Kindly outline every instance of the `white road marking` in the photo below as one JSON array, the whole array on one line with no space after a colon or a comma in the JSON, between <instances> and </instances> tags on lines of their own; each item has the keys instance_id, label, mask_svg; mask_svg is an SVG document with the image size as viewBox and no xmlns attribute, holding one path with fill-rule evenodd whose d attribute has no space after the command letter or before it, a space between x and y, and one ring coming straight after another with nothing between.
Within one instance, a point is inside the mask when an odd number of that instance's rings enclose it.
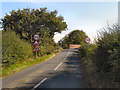
<instances>
[{"instance_id":1,"label":"white road marking","mask_svg":"<svg viewBox=\"0 0 120 90\"><path fill-rule=\"evenodd\" d=\"M70 50L67 55L64 59L63 61L66 60L66 59L70 53Z\"/></svg>"},{"instance_id":2,"label":"white road marking","mask_svg":"<svg viewBox=\"0 0 120 90\"><path fill-rule=\"evenodd\" d=\"M63 63L61 62L54 70L58 70L56 69L60 67L59 66Z\"/></svg>"},{"instance_id":3,"label":"white road marking","mask_svg":"<svg viewBox=\"0 0 120 90\"><path fill-rule=\"evenodd\" d=\"M32 90L36 89L36 88L42 84L47 78L44 78L44 79L35 86L34 86Z\"/></svg>"},{"instance_id":4,"label":"white road marking","mask_svg":"<svg viewBox=\"0 0 120 90\"><path fill-rule=\"evenodd\" d=\"M47 78L45 78L35 86L34 85L33 89L30 90L33 90L35 89L42 84L46 79L47 81ZM62 63L61 61L61 63L53 70L57 70ZM63 60L63 61L66 60L66 59L70 53L70 50L67 55Z\"/></svg>"},{"instance_id":5,"label":"white road marking","mask_svg":"<svg viewBox=\"0 0 120 90\"><path fill-rule=\"evenodd\" d=\"M60 66L65 59L66 61L66 59L70 53L70 50L67 55L63 60L54 70L57 70Z\"/></svg>"}]
</instances>

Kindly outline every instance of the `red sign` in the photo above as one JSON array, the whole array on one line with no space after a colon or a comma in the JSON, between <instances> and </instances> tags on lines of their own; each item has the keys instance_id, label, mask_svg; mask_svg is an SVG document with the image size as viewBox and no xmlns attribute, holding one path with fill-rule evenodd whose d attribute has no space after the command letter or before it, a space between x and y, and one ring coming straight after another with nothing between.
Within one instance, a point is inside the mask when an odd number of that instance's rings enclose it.
<instances>
[{"instance_id":1,"label":"red sign","mask_svg":"<svg viewBox=\"0 0 120 90\"><path fill-rule=\"evenodd\" d=\"M88 36L85 40L85 41L88 45L90 42L90 38Z\"/></svg>"},{"instance_id":2,"label":"red sign","mask_svg":"<svg viewBox=\"0 0 120 90\"><path fill-rule=\"evenodd\" d=\"M38 41L37 40L39 39L39 35L37 34L34 35L34 40Z\"/></svg>"},{"instance_id":3,"label":"red sign","mask_svg":"<svg viewBox=\"0 0 120 90\"><path fill-rule=\"evenodd\" d=\"M34 46L40 46L40 45L36 40L33 45Z\"/></svg>"},{"instance_id":4,"label":"red sign","mask_svg":"<svg viewBox=\"0 0 120 90\"><path fill-rule=\"evenodd\" d=\"M34 50L35 52L39 52L39 50L37 46L35 46Z\"/></svg>"}]
</instances>

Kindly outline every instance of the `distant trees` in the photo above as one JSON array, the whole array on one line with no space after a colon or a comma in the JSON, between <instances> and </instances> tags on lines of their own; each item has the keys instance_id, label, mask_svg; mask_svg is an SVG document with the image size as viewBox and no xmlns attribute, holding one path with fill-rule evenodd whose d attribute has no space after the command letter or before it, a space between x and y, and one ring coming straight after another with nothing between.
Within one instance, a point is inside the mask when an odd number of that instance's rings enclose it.
<instances>
[{"instance_id":1,"label":"distant trees","mask_svg":"<svg viewBox=\"0 0 120 90\"><path fill-rule=\"evenodd\" d=\"M81 30L75 30L71 32L69 34L63 38L63 40L62 44L64 48L68 48L69 44L80 44L85 43L85 38L88 36L85 34L86 33Z\"/></svg>"},{"instance_id":2,"label":"distant trees","mask_svg":"<svg viewBox=\"0 0 120 90\"><path fill-rule=\"evenodd\" d=\"M55 11L48 12L47 9L48 8L32 9L32 10L28 8L27 9L23 9L23 10L18 9L17 11L12 10L10 13L10 15L6 14L6 15L2 20L2 25L5 31L9 29L6 28L9 28L17 33L19 33L21 38L24 39L31 41L32 41L32 38L35 33L39 34L42 38L46 37L46 36L50 38L53 38L55 32L59 32L59 33L67 28L67 25L62 16L57 16L57 12L58 13L55 9Z\"/></svg>"}]
</instances>

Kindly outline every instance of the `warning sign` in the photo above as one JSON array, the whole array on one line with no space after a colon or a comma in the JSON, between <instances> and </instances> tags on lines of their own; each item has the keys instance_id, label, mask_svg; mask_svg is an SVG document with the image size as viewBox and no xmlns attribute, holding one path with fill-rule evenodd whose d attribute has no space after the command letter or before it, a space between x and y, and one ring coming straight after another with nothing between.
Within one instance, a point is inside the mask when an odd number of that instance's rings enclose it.
<instances>
[{"instance_id":1,"label":"warning sign","mask_svg":"<svg viewBox=\"0 0 120 90\"><path fill-rule=\"evenodd\" d=\"M40 45L36 40L33 45L34 46L40 46Z\"/></svg>"},{"instance_id":2,"label":"warning sign","mask_svg":"<svg viewBox=\"0 0 120 90\"><path fill-rule=\"evenodd\" d=\"M39 50L37 46L34 48L35 53L36 52L39 52Z\"/></svg>"}]
</instances>

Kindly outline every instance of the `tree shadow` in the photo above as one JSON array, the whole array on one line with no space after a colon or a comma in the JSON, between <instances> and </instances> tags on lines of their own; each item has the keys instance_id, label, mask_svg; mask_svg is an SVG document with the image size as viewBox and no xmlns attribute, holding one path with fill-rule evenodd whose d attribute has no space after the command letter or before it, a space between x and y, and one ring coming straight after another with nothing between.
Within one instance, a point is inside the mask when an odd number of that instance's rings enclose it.
<instances>
[{"instance_id":1,"label":"tree shadow","mask_svg":"<svg viewBox=\"0 0 120 90\"><path fill-rule=\"evenodd\" d=\"M78 52L75 50L79 50L77 49L76 49L71 52L73 52L71 56L67 57L67 58L64 63L65 67L63 67L63 70L62 70L47 72L45 76L44 74L42 79L41 80L39 76L35 78L29 83L23 83L27 85L26 86L22 86L21 88L32 88L36 85L43 79L45 78L43 77L47 77L47 80L42 83L41 84L38 88L86 88L87 86L83 75L82 70L80 66L80 60L78 56ZM28 84L28 87L27 86Z\"/></svg>"}]
</instances>

